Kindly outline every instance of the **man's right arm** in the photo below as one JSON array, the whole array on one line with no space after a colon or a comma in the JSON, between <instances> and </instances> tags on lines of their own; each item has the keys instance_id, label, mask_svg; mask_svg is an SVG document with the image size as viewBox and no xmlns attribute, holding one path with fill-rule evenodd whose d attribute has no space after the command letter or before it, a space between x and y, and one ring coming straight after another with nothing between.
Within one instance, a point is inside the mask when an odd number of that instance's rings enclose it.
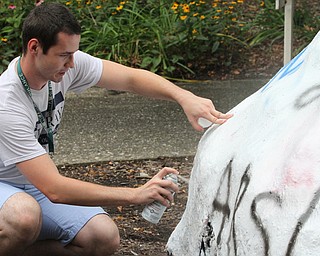
<instances>
[{"instance_id":1,"label":"man's right arm","mask_svg":"<svg viewBox=\"0 0 320 256\"><path fill-rule=\"evenodd\" d=\"M171 193L166 188L177 191L177 186L170 181L162 180L165 175L169 173L177 173L176 170L169 168L164 168L149 181L139 188L109 187L82 181L76 179L65 177L59 173L54 163L48 155L45 154L38 157L16 164L22 174L34 185L42 192L53 202L80 205L99 206L114 206L136 204L147 204L155 200L159 201L168 207L167 197L171 202L173 199Z\"/></svg>"}]
</instances>

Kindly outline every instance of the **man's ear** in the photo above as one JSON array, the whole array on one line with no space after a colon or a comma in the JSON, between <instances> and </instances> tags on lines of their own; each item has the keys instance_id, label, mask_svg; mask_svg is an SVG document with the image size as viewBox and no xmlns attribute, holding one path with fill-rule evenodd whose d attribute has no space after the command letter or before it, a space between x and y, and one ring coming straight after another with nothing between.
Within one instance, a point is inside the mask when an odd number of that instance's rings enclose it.
<instances>
[{"instance_id":1,"label":"man's ear","mask_svg":"<svg viewBox=\"0 0 320 256\"><path fill-rule=\"evenodd\" d=\"M30 54L37 54L40 48L40 44L38 40L34 38L30 40L29 39L28 46L28 50Z\"/></svg>"}]
</instances>

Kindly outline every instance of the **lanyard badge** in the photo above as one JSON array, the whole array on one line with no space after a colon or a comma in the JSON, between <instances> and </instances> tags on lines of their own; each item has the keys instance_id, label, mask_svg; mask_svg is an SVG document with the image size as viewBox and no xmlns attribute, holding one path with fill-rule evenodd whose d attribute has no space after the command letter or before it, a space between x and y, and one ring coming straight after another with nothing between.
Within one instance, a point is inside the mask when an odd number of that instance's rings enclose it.
<instances>
[{"instance_id":1,"label":"lanyard badge","mask_svg":"<svg viewBox=\"0 0 320 256\"><path fill-rule=\"evenodd\" d=\"M54 144L52 126L51 128L50 122L45 122L45 118L40 110L36 104L33 100L31 90L25 77L22 71L21 66L20 59L22 58L19 58L17 67L18 75L23 86L33 103L34 108L37 114L39 122L40 122L47 135L49 148L49 153L52 154L54 153ZM53 111L53 94L52 90L51 81L49 81L48 84L49 89L48 106L49 115L51 116Z\"/></svg>"}]
</instances>

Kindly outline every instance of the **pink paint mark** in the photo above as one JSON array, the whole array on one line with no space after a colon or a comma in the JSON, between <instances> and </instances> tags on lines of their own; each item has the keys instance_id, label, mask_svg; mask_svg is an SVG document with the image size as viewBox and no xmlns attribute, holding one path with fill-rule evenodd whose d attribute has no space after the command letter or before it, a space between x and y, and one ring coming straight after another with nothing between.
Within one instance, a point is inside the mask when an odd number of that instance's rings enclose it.
<instances>
[{"instance_id":1,"label":"pink paint mark","mask_svg":"<svg viewBox=\"0 0 320 256\"><path fill-rule=\"evenodd\" d=\"M291 169L286 169L285 172L283 183L283 185L288 186L294 187L305 186L310 188L313 186L314 182L314 176L312 172L310 171L302 171Z\"/></svg>"}]
</instances>

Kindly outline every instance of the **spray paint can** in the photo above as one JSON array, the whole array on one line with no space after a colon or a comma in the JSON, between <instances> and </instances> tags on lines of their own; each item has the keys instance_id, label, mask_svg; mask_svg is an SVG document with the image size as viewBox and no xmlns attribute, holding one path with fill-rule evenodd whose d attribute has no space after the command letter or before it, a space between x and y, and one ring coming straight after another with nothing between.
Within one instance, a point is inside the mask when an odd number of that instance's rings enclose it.
<instances>
[{"instance_id":1,"label":"spray paint can","mask_svg":"<svg viewBox=\"0 0 320 256\"><path fill-rule=\"evenodd\" d=\"M152 223L157 224L158 223L167 207L163 205L159 202L157 201L155 201L151 203L147 205L146 205L142 212L142 217L148 221ZM177 175L173 174L168 174L162 179L169 180L170 180L176 184L178 184L178 180ZM174 195L174 192L171 193Z\"/></svg>"}]
</instances>

